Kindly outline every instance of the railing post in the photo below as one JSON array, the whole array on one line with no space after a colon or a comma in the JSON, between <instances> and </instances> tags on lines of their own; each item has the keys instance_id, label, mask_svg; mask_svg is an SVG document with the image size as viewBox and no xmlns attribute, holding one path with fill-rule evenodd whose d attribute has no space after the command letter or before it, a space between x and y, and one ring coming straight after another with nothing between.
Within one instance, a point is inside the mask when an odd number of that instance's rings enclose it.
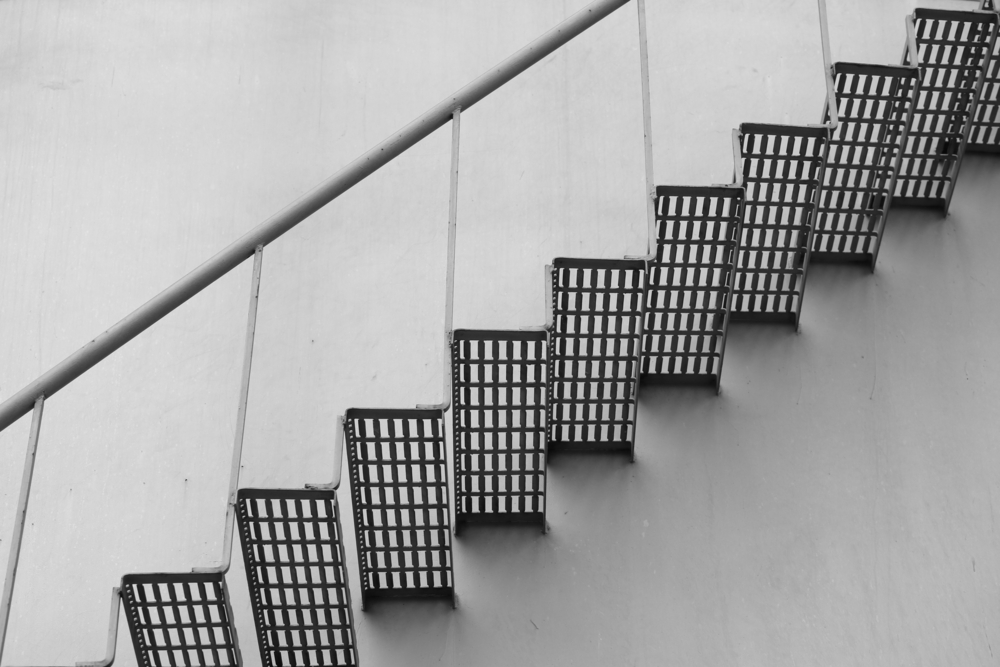
<instances>
[{"instance_id":1,"label":"railing post","mask_svg":"<svg viewBox=\"0 0 1000 667\"><path fill-rule=\"evenodd\" d=\"M231 564L232 547L234 530L236 505L250 382L262 262L263 245L258 245L255 250L246 332L241 384L230 473L230 483L228 488L226 520L221 565L205 568L193 568L192 572L218 572L227 573Z\"/></svg>"},{"instance_id":2,"label":"railing post","mask_svg":"<svg viewBox=\"0 0 1000 667\"><path fill-rule=\"evenodd\" d=\"M647 256L651 257L655 255L656 249L655 210L655 189L653 169L652 138L650 91L645 6L645 0L637 0L638 30L639 39L640 71L643 113L646 211L647 215Z\"/></svg>"},{"instance_id":3,"label":"railing post","mask_svg":"<svg viewBox=\"0 0 1000 667\"><path fill-rule=\"evenodd\" d=\"M448 246L446 262L446 280L444 336L444 349L443 398L442 403L435 405L418 405L417 408L426 408L447 410L451 407L452 388L451 365L451 348L453 325L457 224L458 185L460 142L461 106L452 111L452 141L451 145L449 214L448 225Z\"/></svg>"},{"instance_id":4,"label":"railing post","mask_svg":"<svg viewBox=\"0 0 1000 667\"><path fill-rule=\"evenodd\" d=\"M35 400L33 411L16 515L0 606L0 660L2 660L20 552L37 450L44 405L44 396L40 396Z\"/></svg>"},{"instance_id":5,"label":"railing post","mask_svg":"<svg viewBox=\"0 0 1000 667\"><path fill-rule=\"evenodd\" d=\"M828 24L826 0L817 0L818 6L822 50L825 74L825 81L827 92L827 106L830 119L829 128L834 129L839 125L839 110L835 90L835 85Z\"/></svg>"}]
</instances>

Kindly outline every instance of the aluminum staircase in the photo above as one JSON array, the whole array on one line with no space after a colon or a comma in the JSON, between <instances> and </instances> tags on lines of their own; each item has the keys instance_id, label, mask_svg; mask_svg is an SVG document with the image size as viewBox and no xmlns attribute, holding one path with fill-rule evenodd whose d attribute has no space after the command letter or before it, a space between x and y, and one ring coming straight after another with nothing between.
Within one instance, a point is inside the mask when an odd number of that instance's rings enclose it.
<instances>
[{"instance_id":1,"label":"aluminum staircase","mask_svg":"<svg viewBox=\"0 0 1000 667\"><path fill-rule=\"evenodd\" d=\"M121 588L123 605L138 663L144 667L173 667L177 665L200 665L220 667L234 667L241 663L236 634L232 627L232 613L223 573L182 573L178 574L132 574L123 576Z\"/></svg>"},{"instance_id":2,"label":"aluminum staircase","mask_svg":"<svg viewBox=\"0 0 1000 667\"><path fill-rule=\"evenodd\" d=\"M634 448L638 371L639 367L645 294L646 264L643 260L596 260L556 258L551 266L553 326L550 350L549 451L623 451L634 457Z\"/></svg>"},{"instance_id":3,"label":"aluminum staircase","mask_svg":"<svg viewBox=\"0 0 1000 667\"><path fill-rule=\"evenodd\" d=\"M974 109L986 75L996 35L997 14L987 12L960 12L940 10L916 9L912 18L920 67L923 73L916 107L909 128L897 177L894 197L897 204L941 207L947 213L975 114ZM903 65L911 64L910 49L906 49Z\"/></svg>"},{"instance_id":4,"label":"aluminum staircase","mask_svg":"<svg viewBox=\"0 0 1000 667\"><path fill-rule=\"evenodd\" d=\"M915 67L897 67L837 62L834 67L840 124L832 133L821 192L811 256L813 261L866 261L874 268L892 198L896 174L901 156L901 140L910 124L919 82L919 70ZM825 109L824 122L830 122L829 109Z\"/></svg>"},{"instance_id":5,"label":"aluminum staircase","mask_svg":"<svg viewBox=\"0 0 1000 667\"><path fill-rule=\"evenodd\" d=\"M474 523L537 523L545 530L546 453L548 446L546 407L548 403L548 335L546 331L503 331L457 330L453 333L452 352L454 469L455 473L455 529L457 534L463 525Z\"/></svg>"},{"instance_id":6,"label":"aluminum staircase","mask_svg":"<svg viewBox=\"0 0 1000 667\"><path fill-rule=\"evenodd\" d=\"M353 615L339 508L335 489L316 488L300 490L240 489L238 496L238 524L261 661L267 667L290 665L358 665Z\"/></svg>"},{"instance_id":7,"label":"aluminum staircase","mask_svg":"<svg viewBox=\"0 0 1000 667\"><path fill-rule=\"evenodd\" d=\"M711 384L719 390L742 222L744 191L740 186L697 187L661 186L656 189L656 255L649 263L641 371L641 384Z\"/></svg>"},{"instance_id":8,"label":"aluminum staircase","mask_svg":"<svg viewBox=\"0 0 1000 667\"><path fill-rule=\"evenodd\" d=\"M440 596L454 600L450 516L444 419L443 410L421 410L351 409L345 415L346 448L348 453L363 609L376 597Z\"/></svg>"},{"instance_id":9,"label":"aluminum staircase","mask_svg":"<svg viewBox=\"0 0 1000 667\"><path fill-rule=\"evenodd\" d=\"M875 262L891 203L948 207L965 150L1000 152L998 18L991 0L975 13L916 9L902 67L841 63L828 65L828 105L821 126L742 124L735 138L736 184L719 186L661 186L652 191L650 256L637 259L556 259L545 269L551 322L533 331L451 330L451 296L447 306L446 403L412 409L353 409L346 411L336 443L334 483L300 489L237 489L264 232L250 239L256 250L243 386L229 510L238 526L261 659L269 667L292 665L355 665L359 662L337 488L346 449L363 610L377 598L440 597L455 603L446 411L452 408L455 532L472 523L535 523L545 531L547 455L557 452L635 452L638 382L720 385L729 321L799 323L810 260ZM221 567L180 574L128 574L121 579L121 599L138 662L145 667L242 665L225 578L230 556L227 546ZM626 2L601 0L516 56L494 88ZM438 108L419 132L453 122L453 159L449 290L453 290L454 237L460 110L485 96L478 81ZM62 375L28 403L19 394L0 407L0 428L35 408L23 496L25 507L44 398L65 384ZM101 665L113 662L118 602L115 590L108 658ZM13 575L5 583L3 623L9 614ZM236 265L248 256L242 246L232 252ZM15 572L21 532L11 547ZM342 185L323 185L317 201ZM640 35L645 33L640 2Z\"/></svg>"},{"instance_id":10,"label":"aluminum staircase","mask_svg":"<svg viewBox=\"0 0 1000 667\"><path fill-rule=\"evenodd\" d=\"M973 118L972 127L967 144L967 151L992 153L1000 152L1000 35L994 38L992 52L979 95L977 108ZM981 9L997 11L995 0L983 0Z\"/></svg>"},{"instance_id":11,"label":"aluminum staircase","mask_svg":"<svg viewBox=\"0 0 1000 667\"><path fill-rule=\"evenodd\" d=\"M742 230L731 318L736 321L793 323L798 328L806 278L817 203L829 144L829 129L825 127L807 127L753 124L743 124L740 128L743 178L746 190Z\"/></svg>"}]
</instances>

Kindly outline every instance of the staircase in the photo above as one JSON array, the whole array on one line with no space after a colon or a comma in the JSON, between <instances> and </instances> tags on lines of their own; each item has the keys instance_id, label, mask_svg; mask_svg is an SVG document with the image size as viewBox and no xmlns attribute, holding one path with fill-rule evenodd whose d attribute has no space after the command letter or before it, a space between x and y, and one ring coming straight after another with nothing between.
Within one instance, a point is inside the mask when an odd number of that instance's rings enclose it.
<instances>
[{"instance_id":1,"label":"staircase","mask_svg":"<svg viewBox=\"0 0 1000 667\"><path fill-rule=\"evenodd\" d=\"M392 598L437 597L457 605L452 539L470 524L526 523L547 531L547 458L585 454L625 454L634 461L639 387L654 385L709 385L720 391L729 322L799 324L811 262L862 262L874 269L892 205L936 207L947 214L965 152L1000 152L1000 16L990 0L975 11L916 10L907 20L909 36L901 66L828 62L830 101L818 126L743 123L734 134L734 183L709 186L660 185L652 189L650 256L616 259L556 258L545 269L548 323L530 330L452 330L448 300L445 404L401 409L350 408L342 416L333 483L298 489L237 489L243 422L250 369L263 237L250 238L256 257L230 511L239 533L261 660L265 666L359 664L349 580L360 580L362 611ZM120 596L139 665L242 665L226 579L228 551L222 566L185 573L125 574L112 600L115 620ZM347 563L338 497L341 459L346 456L358 563ZM454 123L450 289L453 277L459 105L434 121ZM602 0L572 19L578 32L601 19L585 16L599 6L602 17L624 3ZM28 456L32 462L46 393L27 391L36 414ZM5 587L4 612L9 613L17 553ZM304 217L316 206L307 202L294 215ZM448 449L453 446L453 480L449 480ZM105 665L114 660L113 636ZM452 412L452 438L445 425Z\"/></svg>"}]
</instances>

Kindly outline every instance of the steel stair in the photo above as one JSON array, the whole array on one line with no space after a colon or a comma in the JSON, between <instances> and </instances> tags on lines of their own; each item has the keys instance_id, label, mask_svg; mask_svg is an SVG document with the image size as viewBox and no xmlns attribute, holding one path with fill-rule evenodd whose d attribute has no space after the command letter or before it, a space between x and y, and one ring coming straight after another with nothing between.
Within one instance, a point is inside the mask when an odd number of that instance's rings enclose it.
<instances>
[{"instance_id":1,"label":"steel stair","mask_svg":"<svg viewBox=\"0 0 1000 667\"><path fill-rule=\"evenodd\" d=\"M238 524L261 661L265 667L282 667L288 665L358 665L357 650L339 508L335 489L280 490L243 488L238 493Z\"/></svg>"},{"instance_id":2,"label":"steel stair","mask_svg":"<svg viewBox=\"0 0 1000 667\"><path fill-rule=\"evenodd\" d=\"M656 189L656 255L649 263L641 369L641 384L710 384L719 389L743 214L744 190L741 186L690 187L680 186L661 186Z\"/></svg>"},{"instance_id":3,"label":"steel stair","mask_svg":"<svg viewBox=\"0 0 1000 667\"><path fill-rule=\"evenodd\" d=\"M982 152L989 153L1000 152L1000 34L994 40L991 59L984 78L977 104L967 145L967 152ZM993 0L983 0L980 9L986 11L1000 11Z\"/></svg>"},{"instance_id":4,"label":"steel stair","mask_svg":"<svg viewBox=\"0 0 1000 667\"><path fill-rule=\"evenodd\" d=\"M546 331L505 331L455 330L452 341L453 417L455 484L455 533L464 525L472 523L537 523L545 530L546 453L548 442L546 411L548 391L548 335Z\"/></svg>"},{"instance_id":5,"label":"steel stair","mask_svg":"<svg viewBox=\"0 0 1000 667\"><path fill-rule=\"evenodd\" d=\"M428 596L450 598L454 604L450 511L444 419L441 409L350 409L345 415L345 438L350 474L363 609L375 598Z\"/></svg>"},{"instance_id":6,"label":"steel stair","mask_svg":"<svg viewBox=\"0 0 1000 667\"><path fill-rule=\"evenodd\" d=\"M810 260L875 262L891 204L941 206L947 211L965 150L1000 152L1000 46L993 0L982 0L983 12L916 10L912 24L916 63L908 50L902 67L838 63L832 69L835 104L819 126L742 124L737 134L737 184L720 186L661 186L655 189L653 254L643 259L555 259L547 270L551 323L534 331L450 329L450 309L447 322L455 486L455 532L472 523L533 523L546 530L547 457L550 452L626 452L634 459L638 384L720 384L729 321L799 323ZM363 609L379 598L433 597L455 601L445 405L426 409L348 409L343 421ZM333 484L303 489L239 489L234 502L261 660L268 667L359 664L338 496L339 467ZM228 562L220 569L179 574L128 574L121 580L121 599L139 665L150 667L241 665L225 576ZM251 318L241 411L245 406L253 334ZM262 246L256 248L252 316L255 312ZM455 190L453 186L451 250L453 254ZM452 165L457 182L457 128Z\"/></svg>"},{"instance_id":7,"label":"steel stair","mask_svg":"<svg viewBox=\"0 0 1000 667\"><path fill-rule=\"evenodd\" d=\"M624 451L634 457L636 395L642 338L646 263L642 260L608 260L556 258L551 268L553 325L549 355L551 391L549 395L548 420L550 431L549 451Z\"/></svg>"},{"instance_id":8,"label":"steel stair","mask_svg":"<svg viewBox=\"0 0 1000 667\"><path fill-rule=\"evenodd\" d=\"M121 598L136 654L137 662L144 667L174 667L178 665L198 665L218 667L234 667L241 664L236 635L232 627L232 612L224 576L221 572L211 573L146 574L127 574L122 579Z\"/></svg>"},{"instance_id":9,"label":"steel stair","mask_svg":"<svg viewBox=\"0 0 1000 667\"><path fill-rule=\"evenodd\" d=\"M740 127L743 178L746 190L742 232L731 316L732 321L799 323L817 203L828 149L830 130L825 127L806 127L743 123Z\"/></svg>"},{"instance_id":10,"label":"steel stair","mask_svg":"<svg viewBox=\"0 0 1000 667\"><path fill-rule=\"evenodd\" d=\"M840 123L832 132L820 198L811 256L813 261L866 261L874 268L883 231L891 203L895 179L901 155L900 149L910 122L919 85L919 71L914 67L899 67L836 62L834 66L836 95L839 106ZM824 122L830 121L828 108L824 116Z\"/></svg>"},{"instance_id":11,"label":"steel stair","mask_svg":"<svg viewBox=\"0 0 1000 667\"><path fill-rule=\"evenodd\" d=\"M922 78L917 103L909 128L896 183L894 198L896 204L940 207L947 213L971 128L977 98L982 87L996 35L997 15L989 12L960 12L943 10L917 9L912 16ZM903 61L904 66L912 62L908 48Z\"/></svg>"}]
</instances>

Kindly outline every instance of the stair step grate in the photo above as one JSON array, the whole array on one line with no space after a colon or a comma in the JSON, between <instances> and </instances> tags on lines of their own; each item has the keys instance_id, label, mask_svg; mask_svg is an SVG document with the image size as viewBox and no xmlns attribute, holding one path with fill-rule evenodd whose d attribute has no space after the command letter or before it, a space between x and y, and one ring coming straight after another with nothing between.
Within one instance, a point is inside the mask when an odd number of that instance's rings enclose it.
<instances>
[{"instance_id":1,"label":"stair step grate","mask_svg":"<svg viewBox=\"0 0 1000 667\"><path fill-rule=\"evenodd\" d=\"M546 451L547 447L546 410L548 350L548 337L546 331L511 331L455 330L452 343L453 419L455 447L456 511L456 532L466 523L516 522L545 524Z\"/></svg>"},{"instance_id":2,"label":"stair step grate","mask_svg":"<svg viewBox=\"0 0 1000 667\"><path fill-rule=\"evenodd\" d=\"M818 209L811 261L865 261L874 264L889 208L893 183L904 137L911 116L919 82L919 74L915 68L835 63L835 82L840 123L832 132ZM829 109L825 119L829 123Z\"/></svg>"},{"instance_id":3,"label":"stair step grate","mask_svg":"<svg viewBox=\"0 0 1000 667\"><path fill-rule=\"evenodd\" d=\"M287 490L239 489L237 501L237 515L247 577L262 663L267 667L282 667L286 665L358 665L358 659L339 508L335 490Z\"/></svg>"},{"instance_id":4,"label":"stair step grate","mask_svg":"<svg viewBox=\"0 0 1000 667\"><path fill-rule=\"evenodd\" d=\"M215 667L236 667L239 663L235 636L231 624L232 615L222 573L126 574L122 580L121 597L139 665L146 667L172 667L176 665Z\"/></svg>"},{"instance_id":5,"label":"stair step grate","mask_svg":"<svg viewBox=\"0 0 1000 667\"><path fill-rule=\"evenodd\" d=\"M450 518L448 498L447 462L443 413L442 409L350 409L345 416L345 436L349 462L363 609L372 598L425 596L454 598Z\"/></svg>"},{"instance_id":6,"label":"stair step grate","mask_svg":"<svg viewBox=\"0 0 1000 667\"><path fill-rule=\"evenodd\" d=\"M917 9L914 13L916 38L922 76L921 87L909 129L896 182L894 199L897 204L940 207L947 211L960 165L972 119L972 109L995 34L997 15L988 13ZM908 51L903 63L909 64Z\"/></svg>"},{"instance_id":7,"label":"stair step grate","mask_svg":"<svg viewBox=\"0 0 1000 667\"><path fill-rule=\"evenodd\" d=\"M744 183L746 191L740 247L731 317L732 321L781 322L798 323L808 265L808 250L815 218L815 210L829 141L829 129L825 127L807 127L755 124L743 124L740 128Z\"/></svg>"},{"instance_id":8,"label":"stair step grate","mask_svg":"<svg viewBox=\"0 0 1000 667\"><path fill-rule=\"evenodd\" d=\"M656 189L656 256L649 264L648 270L641 378L642 383L673 384L718 384L723 358L743 208L744 190L737 187L705 187L661 186Z\"/></svg>"},{"instance_id":9,"label":"stair step grate","mask_svg":"<svg viewBox=\"0 0 1000 667\"><path fill-rule=\"evenodd\" d=\"M633 454L636 405L636 387L640 357L644 302L646 265L644 260L594 260L558 258L553 261L552 280L553 317L554 323L549 352L551 390L549 405L550 451L625 451Z\"/></svg>"},{"instance_id":10,"label":"stair step grate","mask_svg":"<svg viewBox=\"0 0 1000 667\"><path fill-rule=\"evenodd\" d=\"M992 54L978 100L967 147L969 152L1000 152L1000 33L994 39ZM992 0L985 0L981 8L985 10L1000 11Z\"/></svg>"}]
</instances>

